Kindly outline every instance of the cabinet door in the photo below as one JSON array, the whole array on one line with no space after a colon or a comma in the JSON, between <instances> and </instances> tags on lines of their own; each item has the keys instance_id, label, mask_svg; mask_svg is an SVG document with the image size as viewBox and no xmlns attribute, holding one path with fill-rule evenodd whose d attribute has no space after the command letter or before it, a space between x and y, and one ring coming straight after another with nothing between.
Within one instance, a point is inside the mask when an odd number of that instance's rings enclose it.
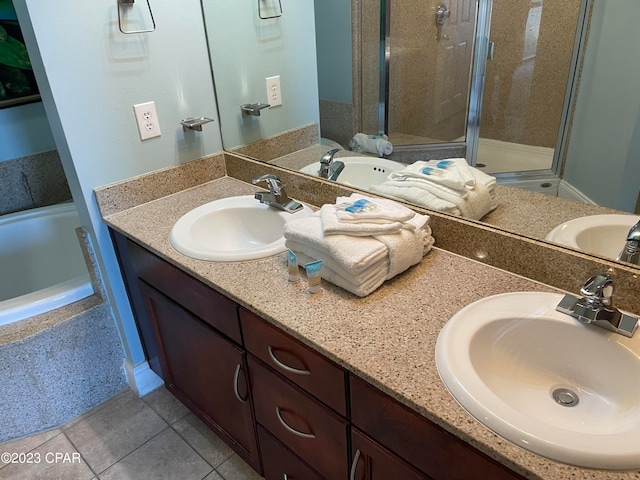
<instances>
[{"instance_id":1,"label":"cabinet door","mask_svg":"<svg viewBox=\"0 0 640 480\"><path fill-rule=\"evenodd\" d=\"M390 452L354 428L352 431L352 462L350 472L350 480L429 480L429 478L419 473L401 459Z\"/></svg>"},{"instance_id":2,"label":"cabinet door","mask_svg":"<svg viewBox=\"0 0 640 480\"><path fill-rule=\"evenodd\" d=\"M162 354L162 364L168 389L172 392L221 436L241 456L257 471L261 471L257 449L257 442L246 371L246 353L225 339L206 323L187 312L171 300L144 282L139 281L140 290L146 302L149 315L156 327Z\"/></svg>"}]
</instances>

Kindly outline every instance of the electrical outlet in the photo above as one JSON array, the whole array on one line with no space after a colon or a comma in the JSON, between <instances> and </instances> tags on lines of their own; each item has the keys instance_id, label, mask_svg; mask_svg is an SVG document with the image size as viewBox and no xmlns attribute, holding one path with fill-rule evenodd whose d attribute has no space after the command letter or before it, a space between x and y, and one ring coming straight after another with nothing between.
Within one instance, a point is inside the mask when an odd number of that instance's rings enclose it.
<instances>
[{"instance_id":1,"label":"electrical outlet","mask_svg":"<svg viewBox=\"0 0 640 480\"><path fill-rule=\"evenodd\" d=\"M266 79L267 101L271 107L282 106L282 99L280 83L280 77L278 74L277 76L267 77Z\"/></svg>"},{"instance_id":2,"label":"electrical outlet","mask_svg":"<svg viewBox=\"0 0 640 480\"><path fill-rule=\"evenodd\" d=\"M135 116L141 140L144 140L156 137L161 135L159 122L154 101L140 104L137 104L133 106Z\"/></svg>"}]
</instances>

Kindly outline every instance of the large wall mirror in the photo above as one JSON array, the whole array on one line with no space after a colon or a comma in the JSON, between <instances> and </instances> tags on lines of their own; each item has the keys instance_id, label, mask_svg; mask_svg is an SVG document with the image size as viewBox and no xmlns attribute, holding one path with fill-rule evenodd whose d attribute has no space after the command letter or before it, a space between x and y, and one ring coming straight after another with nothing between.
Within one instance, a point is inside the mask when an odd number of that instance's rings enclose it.
<instances>
[{"instance_id":1,"label":"large wall mirror","mask_svg":"<svg viewBox=\"0 0 640 480\"><path fill-rule=\"evenodd\" d=\"M399 2L395 0L202 0L204 16L225 149L312 175L322 154L334 148L343 148L334 160L366 159L360 162L386 171L386 160L402 168L418 160L464 157L476 169L497 178L497 208L476 220L529 238L544 239L608 259L616 259L624 246L629 230L640 218L640 58L634 53L640 49L636 28L640 21L640 3L633 0L437 0ZM359 133L378 146L388 141L392 151L374 148L368 151L352 139Z\"/></svg>"}]
</instances>

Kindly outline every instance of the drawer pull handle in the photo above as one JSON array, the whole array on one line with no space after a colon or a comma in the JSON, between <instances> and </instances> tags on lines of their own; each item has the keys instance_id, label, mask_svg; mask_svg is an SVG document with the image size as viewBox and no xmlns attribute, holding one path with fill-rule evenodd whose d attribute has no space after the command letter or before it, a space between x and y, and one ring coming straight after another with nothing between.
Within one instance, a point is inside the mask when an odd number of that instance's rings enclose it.
<instances>
[{"instance_id":1,"label":"drawer pull handle","mask_svg":"<svg viewBox=\"0 0 640 480\"><path fill-rule=\"evenodd\" d=\"M280 408L276 405L276 414L280 422L284 428L294 435L309 439L314 439L317 437L313 434L301 432L289 426L284 420L281 414Z\"/></svg>"},{"instance_id":2,"label":"drawer pull handle","mask_svg":"<svg viewBox=\"0 0 640 480\"><path fill-rule=\"evenodd\" d=\"M277 366L286 371L293 374L302 375L311 375L311 372L308 370L302 370L291 367L285 364L278 360L274 353L273 349L269 344L268 351L270 356L272 360Z\"/></svg>"},{"instance_id":3,"label":"drawer pull handle","mask_svg":"<svg viewBox=\"0 0 640 480\"><path fill-rule=\"evenodd\" d=\"M350 471L350 480L355 480L357 471L358 463L361 453L359 449L357 449L353 459Z\"/></svg>"},{"instance_id":4,"label":"drawer pull handle","mask_svg":"<svg viewBox=\"0 0 640 480\"><path fill-rule=\"evenodd\" d=\"M238 364L235 371L233 385L235 397L242 403L246 403L248 399L248 397L244 399L241 396L239 392L238 386L240 370L241 370L241 364Z\"/></svg>"}]
</instances>

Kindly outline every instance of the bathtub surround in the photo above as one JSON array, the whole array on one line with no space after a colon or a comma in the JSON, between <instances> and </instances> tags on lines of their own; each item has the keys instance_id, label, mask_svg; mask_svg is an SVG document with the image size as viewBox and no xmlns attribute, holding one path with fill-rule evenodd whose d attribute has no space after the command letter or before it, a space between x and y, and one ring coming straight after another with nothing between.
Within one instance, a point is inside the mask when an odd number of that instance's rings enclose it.
<instances>
[{"instance_id":1,"label":"bathtub surround","mask_svg":"<svg viewBox=\"0 0 640 480\"><path fill-rule=\"evenodd\" d=\"M17 438L61 425L103 402L128 387L122 364L122 346L108 305L91 297L64 308L66 313L78 311L58 322L54 318L57 314L43 314L26 320L25 330L39 330L31 335L24 335L10 325L0 328L0 376L3 382L0 394L0 442ZM44 323L53 323L50 328L35 327ZM22 337L12 341L6 341L14 337Z\"/></svg>"},{"instance_id":2,"label":"bathtub surround","mask_svg":"<svg viewBox=\"0 0 640 480\"><path fill-rule=\"evenodd\" d=\"M0 197L0 215L42 206L54 204L70 200L72 198L57 150L53 150L45 152L32 154L10 160L0 161L0 178L2 178L2 193Z\"/></svg>"},{"instance_id":3,"label":"bathtub surround","mask_svg":"<svg viewBox=\"0 0 640 480\"><path fill-rule=\"evenodd\" d=\"M90 237L84 229L78 228L76 232L88 268L94 291L93 295L57 309L0 327L0 377L3 383L0 392L0 442L10 440L59 426L105 401L128 387L123 364L123 350L110 307L104 300L106 298Z\"/></svg>"}]
</instances>

